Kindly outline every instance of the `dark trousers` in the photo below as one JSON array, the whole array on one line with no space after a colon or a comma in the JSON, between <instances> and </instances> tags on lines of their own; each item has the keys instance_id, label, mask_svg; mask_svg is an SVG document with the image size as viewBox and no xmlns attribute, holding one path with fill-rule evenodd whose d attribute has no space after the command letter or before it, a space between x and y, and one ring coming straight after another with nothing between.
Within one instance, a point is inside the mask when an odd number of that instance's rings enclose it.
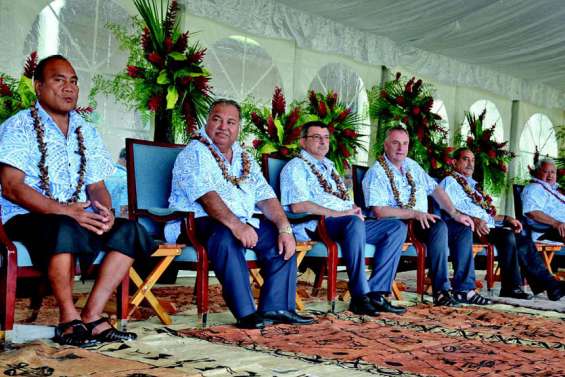
<instances>
[{"instance_id":1,"label":"dark trousers","mask_svg":"<svg viewBox=\"0 0 565 377\"><path fill-rule=\"evenodd\" d=\"M516 234L510 229L499 227L494 227L488 235L488 242L493 244L496 248L498 256L498 261L501 273L501 290L509 291L520 287L522 283L518 258L518 248Z\"/></svg>"},{"instance_id":2,"label":"dark trousers","mask_svg":"<svg viewBox=\"0 0 565 377\"><path fill-rule=\"evenodd\" d=\"M553 275L548 271L543 260L534 243L529 236L522 233L515 234L517 249L518 247L518 259L522 272L534 294L540 293L545 290L556 288L559 284L559 281L555 279Z\"/></svg>"},{"instance_id":3,"label":"dark trousers","mask_svg":"<svg viewBox=\"0 0 565 377\"><path fill-rule=\"evenodd\" d=\"M206 247L209 258L216 276L222 285L223 296L228 306L236 318L241 318L255 312L255 305L250 286L250 278L245 256L246 250L241 243L226 226L215 220L208 217L196 218L196 232ZM286 261L278 251L278 232L275 226L269 221L261 220L259 229L255 229L258 235L258 242L254 248L264 281L260 296L258 310L261 312L279 310L295 310L296 280L296 256Z\"/></svg>"},{"instance_id":4,"label":"dark trousers","mask_svg":"<svg viewBox=\"0 0 565 377\"><path fill-rule=\"evenodd\" d=\"M451 255L454 271L453 284L453 290L464 292L475 288L475 276L474 261L472 251L473 236L470 227L461 224L449 218L445 221L437 219L435 223L431 223L431 227L427 229L423 229L418 222L415 222L415 227L416 237L424 242L426 246L427 262L429 266L432 283L432 288L435 293L441 290L449 290L451 286L448 277L448 255Z\"/></svg>"}]
</instances>

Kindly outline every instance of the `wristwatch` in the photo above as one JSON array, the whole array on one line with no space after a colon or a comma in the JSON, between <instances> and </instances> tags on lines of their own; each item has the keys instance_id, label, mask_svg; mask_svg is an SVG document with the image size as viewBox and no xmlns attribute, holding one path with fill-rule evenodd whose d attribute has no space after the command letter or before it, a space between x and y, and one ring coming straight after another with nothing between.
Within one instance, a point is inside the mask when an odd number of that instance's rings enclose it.
<instances>
[{"instance_id":1,"label":"wristwatch","mask_svg":"<svg viewBox=\"0 0 565 377\"><path fill-rule=\"evenodd\" d=\"M286 234L293 235L293 231L291 226L289 225L287 225L279 229L279 235L282 234Z\"/></svg>"}]
</instances>

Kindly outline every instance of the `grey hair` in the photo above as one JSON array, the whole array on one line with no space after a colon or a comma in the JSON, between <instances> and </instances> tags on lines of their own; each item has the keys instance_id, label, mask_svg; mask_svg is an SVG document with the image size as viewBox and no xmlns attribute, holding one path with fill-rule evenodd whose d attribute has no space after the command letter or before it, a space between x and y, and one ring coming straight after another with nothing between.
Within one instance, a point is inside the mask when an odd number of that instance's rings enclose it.
<instances>
[{"instance_id":1,"label":"grey hair","mask_svg":"<svg viewBox=\"0 0 565 377\"><path fill-rule=\"evenodd\" d=\"M535 164L535 171L537 172L546 164L550 164L555 166L555 161L551 158L544 158L540 160Z\"/></svg>"}]
</instances>

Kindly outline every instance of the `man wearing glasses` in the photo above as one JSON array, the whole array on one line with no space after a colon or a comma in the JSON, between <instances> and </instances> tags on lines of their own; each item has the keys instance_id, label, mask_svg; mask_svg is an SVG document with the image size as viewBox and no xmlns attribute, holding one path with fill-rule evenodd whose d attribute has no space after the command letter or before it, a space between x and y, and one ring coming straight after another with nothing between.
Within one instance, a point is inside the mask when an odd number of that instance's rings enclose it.
<instances>
[{"instance_id":1,"label":"man wearing glasses","mask_svg":"<svg viewBox=\"0 0 565 377\"><path fill-rule=\"evenodd\" d=\"M402 221L394 220L365 220L361 210L350 199L343 181L336 171L333 164L326 156L329 151L330 135L327 125L317 120L305 124L302 129L301 136L302 149L299 155L287 163L281 174L281 204L288 210L294 213L307 213L326 217L325 222L330 237L340 245L349 278L349 289L352 297L349 309L356 314L376 316L380 311L401 314L405 312L405 308L393 305L383 297L390 293L397 266L395 255L399 255L408 230ZM380 259L385 261L382 267L374 269L368 282L365 273L364 251L366 242L376 246L375 260ZM312 220L292 226L298 241L318 239L316 231L319 221Z\"/></svg>"}]
</instances>

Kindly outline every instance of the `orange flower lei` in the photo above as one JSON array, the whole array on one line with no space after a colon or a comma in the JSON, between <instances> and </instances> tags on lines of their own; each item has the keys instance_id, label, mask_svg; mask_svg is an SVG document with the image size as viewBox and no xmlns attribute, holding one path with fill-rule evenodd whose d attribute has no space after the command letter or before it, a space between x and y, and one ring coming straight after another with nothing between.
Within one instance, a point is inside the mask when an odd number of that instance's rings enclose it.
<instances>
[{"instance_id":1,"label":"orange flower lei","mask_svg":"<svg viewBox=\"0 0 565 377\"><path fill-rule=\"evenodd\" d=\"M47 145L44 139L45 130L34 103L30 110L39 150L41 155L38 164L40 175L40 181L39 185L47 197L54 200L58 200L53 197L50 186L50 182L48 168L46 164L47 154ZM73 194L66 202L61 202L69 204L77 202L84 186L87 159L85 154L86 148L84 142L84 138L82 134L81 127L77 127L75 131L78 143L78 153L80 156L79 175L76 188Z\"/></svg>"},{"instance_id":2,"label":"orange flower lei","mask_svg":"<svg viewBox=\"0 0 565 377\"><path fill-rule=\"evenodd\" d=\"M207 139L200 135L196 135L191 139L197 140L206 146L209 150L213 156L216 161L222 172L223 177L229 182L235 186L239 188L240 184L249 178L251 165L251 161L248 153L244 151L242 153L242 172L240 177L236 177L229 174L223 158L222 158Z\"/></svg>"},{"instance_id":3,"label":"orange flower lei","mask_svg":"<svg viewBox=\"0 0 565 377\"><path fill-rule=\"evenodd\" d=\"M492 205L492 198L484 192L478 184L476 185L475 190L470 186L467 181L462 175L455 173L449 174L456 180L459 185L461 185L464 191L467 195L474 203L483 209L491 216L496 216L496 209L494 205Z\"/></svg>"},{"instance_id":4,"label":"orange flower lei","mask_svg":"<svg viewBox=\"0 0 565 377\"><path fill-rule=\"evenodd\" d=\"M411 190L408 204L403 203L400 198L400 194L394 180L393 174L390 168L386 162L383 155L382 155L376 160L381 166L386 174L392 189L395 201L397 202L400 208L407 209L411 209L415 207L416 201L416 186L412 176L410 172L406 172L406 177L408 181Z\"/></svg>"},{"instance_id":5,"label":"orange flower lei","mask_svg":"<svg viewBox=\"0 0 565 377\"><path fill-rule=\"evenodd\" d=\"M303 157L304 156L299 155L298 158L302 159L309 167L314 175L317 177L318 181L325 192L337 197L343 200L349 200L349 196L345 184L335 170L336 169L332 169L331 174L332 179L336 182L337 187L338 191L333 191L329 183L316 168L312 163Z\"/></svg>"}]
</instances>

